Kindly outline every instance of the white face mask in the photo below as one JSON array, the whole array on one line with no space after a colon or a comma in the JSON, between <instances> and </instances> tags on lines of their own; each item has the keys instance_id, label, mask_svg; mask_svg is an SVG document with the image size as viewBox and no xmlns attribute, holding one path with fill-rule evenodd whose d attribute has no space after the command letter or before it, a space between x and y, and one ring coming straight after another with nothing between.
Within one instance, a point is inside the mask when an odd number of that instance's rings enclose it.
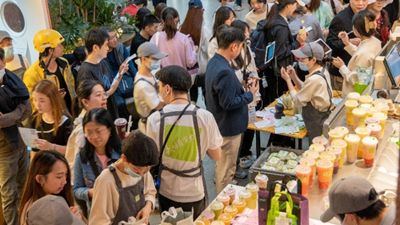
<instances>
[{"instance_id":1,"label":"white face mask","mask_svg":"<svg viewBox=\"0 0 400 225\"><path fill-rule=\"evenodd\" d=\"M1 71L0 69L0 79L2 79L4 77L5 73L5 69L4 67Z\"/></svg>"},{"instance_id":2,"label":"white face mask","mask_svg":"<svg viewBox=\"0 0 400 225\"><path fill-rule=\"evenodd\" d=\"M161 60L151 60L151 65L149 66L147 66L149 70L155 70L159 68L161 64Z\"/></svg>"},{"instance_id":3,"label":"white face mask","mask_svg":"<svg viewBox=\"0 0 400 225\"><path fill-rule=\"evenodd\" d=\"M227 2L226 6L232 9L234 9L235 2Z\"/></svg>"}]
</instances>

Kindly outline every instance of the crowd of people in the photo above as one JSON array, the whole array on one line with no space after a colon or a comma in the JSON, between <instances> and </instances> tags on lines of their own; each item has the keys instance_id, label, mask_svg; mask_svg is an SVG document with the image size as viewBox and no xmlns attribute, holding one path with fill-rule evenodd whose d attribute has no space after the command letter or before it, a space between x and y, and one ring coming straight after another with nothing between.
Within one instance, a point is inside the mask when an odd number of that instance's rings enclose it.
<instances>
[{"instance_id":1,"label":"crowd of people","mask_svg":"<svg viewBox=\"0 0 400 225\"><path fill-rule=\"evenodd\" d=\"M63 53L63 36L52 28L38 31L33 40L35 50L39 52L39 59L31 65L23 55L14 53L12 38L6 31L0 31L0 162L0 190L5 222L10 225L50 224L63 218L71 224L117 224L130 218L143 219L147 223L158 199L160 211L167 210L171 207L182 207L185 212L193 210L195 219L208 205L208 195L202 161L206 155L215 161L215 184L218 193L228 185L248 175L238 168L249 168L255 159L250 150L255 131L247 130L250 109L266 106L286 91L292 96L294 104L303 108L303 117L311 140L322 133L322 124L333 108L332 91L339 90L344 96L352 91L357 80L356 71L358 67L372 67L374 57L388 41L391 25L399 16L399 2L395 0L350 0L347 6L339 0L248 0L252 10L240 21L235 12L243 9L241 0L221 0L221 6L214 10L212 30L204 26L204 9L201 0L189 0L186 18L181 24L179 12L164 1L153 0L154 15L146 8L147 0L132 0L126 9L120 12L121 18L129 14L137 17L139 29L128 48L117 41L116 33L108 27L91 28L84 36L84 46L76 47L69 62ZM258 56L253 50L258 37L263 37L265 44L275 42L274 59L265 68L255 64ZM19 126L35 129L39 138L34 140L35 147L28 152L19 132ZM133 116L133 128L123 137L118 135L114 121L119 118L129 119ZM356 209L333 211L345 225L361 216L347 213L362 210L362 205ZM328 57L321 46L313 41L325 40L332 50L332 58ZM204 96L206 109L199 108L195 103ZM372 193L367 206L377 203L376 194ZM60 209L52 216L46 216L55 209ZM323 218L328 220L332 218L331 212ZM129 56L134 54L138 57L131 61ZM301 32L305 27L309 28L307 32Z\"/></svg>"}]
</instances>

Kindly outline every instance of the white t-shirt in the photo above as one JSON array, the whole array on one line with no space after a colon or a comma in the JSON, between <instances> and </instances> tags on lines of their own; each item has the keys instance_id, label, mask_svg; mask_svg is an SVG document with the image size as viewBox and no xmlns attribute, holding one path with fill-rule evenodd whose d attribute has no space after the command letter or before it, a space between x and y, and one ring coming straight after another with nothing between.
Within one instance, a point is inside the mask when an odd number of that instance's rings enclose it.
<instances>
[{"instance_id":1,"label":"white t-shirt","mask_svg":"<svg viewBox=\"0 0 400 225\"><path fill-rule=\"evenodd\" d=\"M17 53L16 55L14 52L14 58L11 62L7 62L6 64L6 68L11 71L13 71L22 67L22 65L19 57ZM24 60L25 68L27 69L30 67L29 63L26 57L24 56L22 56L23 62Z\"/></svg>"},{"instance_id":2,"label":"white t-shirt","mask_svg":"<svg viewBox=\"0 0 400 225\"><path fill-rule=\"evenodd\" d=\"M163 154L163 164L172 169L179 170L185 170L197 167L198 163L198 159L197 144L192 115L183 115L177 123L171 133ZM176 202L192 202L199 201L204 198L204 192L202 177L190 178L177 176L165 170L163 170L161 178L160 194ZM200 136L201 156L203 160L208 149L213 150L217 149L222 145L223 140L213 115L209 112L203 109L197 109L197 116ZM160 113L156 112L148 118L147 125L146 134L154 140L160 150L159 136L160 132ZM170 104L163 107L164 113L179 111L180 113L186 106L186 104ZM165 118L164 140L167 135L170 128L176 120L178 116L169 116ZM192 105L188 107L187 111L193 111L196 106ZM197 173L198 171L193 172Z\"/></svg>"},{"instance_id":3,"label":"white t-shirt","mask_svg":"<svg viewBox=\"0 0 400 225\"><path fill-rule=\"evenodd\" d=\"M156 81L154 77L150 77L139 74L136 74L134 83L135 82L136 83L134 87L134 99L138 113L143 117L147 117L150 113L152 109L156 108L159 105L160 101L159 96L158 98L158 93L154 86L156 83ZM145 125L144 123L140 121L139 124L139 130L144 133L145 133ZM143 80L139 81L138 80L142 78L150 82L151 84Z\"/></svg>"}]
</instances>

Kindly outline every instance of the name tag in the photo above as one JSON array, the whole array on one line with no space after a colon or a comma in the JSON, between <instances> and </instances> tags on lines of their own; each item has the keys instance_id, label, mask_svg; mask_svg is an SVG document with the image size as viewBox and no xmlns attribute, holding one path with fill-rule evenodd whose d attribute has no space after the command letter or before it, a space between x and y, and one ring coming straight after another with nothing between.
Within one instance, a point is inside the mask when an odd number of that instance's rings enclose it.
<instances>
[{"instance_id":1,"label":"name tag","mask_svg":"<svg viewBox=\"0 0 400 225\"><path fill-rule=\"evenodd\" d=\"M140 195L136 195L135 198L136 203L137 202L140 201Z\"/></svg>"}]
</instances>

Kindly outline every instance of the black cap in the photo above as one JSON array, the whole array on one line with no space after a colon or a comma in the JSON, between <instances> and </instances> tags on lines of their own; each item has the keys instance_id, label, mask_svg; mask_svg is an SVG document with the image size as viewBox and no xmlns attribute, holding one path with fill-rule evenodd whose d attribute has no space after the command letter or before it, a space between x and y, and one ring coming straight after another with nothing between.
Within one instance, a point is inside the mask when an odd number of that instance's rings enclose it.
<instances>
[{"instance_id":1,"label":"black cap","mask_svg":"<svg viewBox=\"0 0 400 225\"><path fill-rule=\"evenodd\" d=\"M167 84L173 88L173 89L183 91L187 91L191 88L192 84L192 80L191 76L186 69L179 66L173 65L168 66L164 67L156 73L156 78L164 84Z\"/></svg>"}]
</instances>

